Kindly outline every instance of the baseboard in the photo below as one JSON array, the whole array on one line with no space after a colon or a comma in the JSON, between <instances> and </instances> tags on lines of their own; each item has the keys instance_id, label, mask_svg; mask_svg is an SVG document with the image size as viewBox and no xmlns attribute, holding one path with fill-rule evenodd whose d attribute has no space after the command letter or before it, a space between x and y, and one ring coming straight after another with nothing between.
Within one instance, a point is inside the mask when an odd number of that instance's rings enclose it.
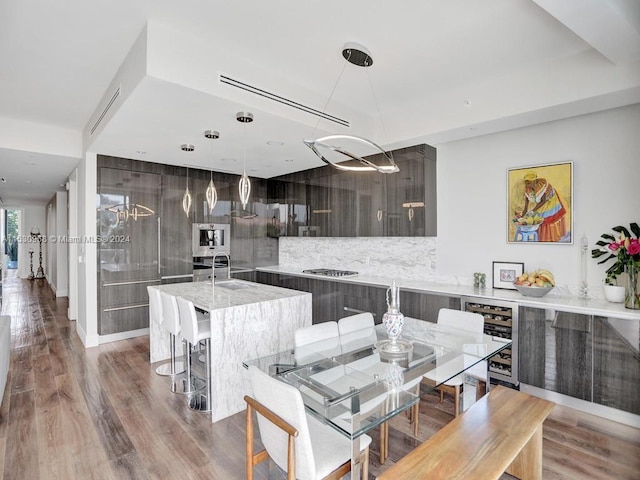
<instances>
[{"instance_id":1,"label":"baseboard","mask_svg":"<svg viewBox=\"0 0 640 480\"><path fill-rule=\"evenodd\" d=\"M150 328L141 329L105 335L99 335L99 343L102 344L133 338L150 334Z\"/></svg>"},{"instance_id":2,"label":"baseboard","mask_svg":"<svg viewBox=\"0 0 640 480\"><path fill-rule=\"evenodd\" d=\"M97 335L88 336L82 327L80 322L76 322L76 331L85 348L89 348L99 346L99 336Z\"/></svg>"},{"instance_id":3,"label":"baseboard","mask_svg":"<svg viewBox=\"0 0 640 480\"><path fill-rule=\"evenodd\" d=\"M579 399L555 392L550 391L521 383L520 390L531 395L551 401L557 404L565 406L581 411L636 428L640 428L640 415L635 414L610 407Z\"/></svg>"}]
</instances>

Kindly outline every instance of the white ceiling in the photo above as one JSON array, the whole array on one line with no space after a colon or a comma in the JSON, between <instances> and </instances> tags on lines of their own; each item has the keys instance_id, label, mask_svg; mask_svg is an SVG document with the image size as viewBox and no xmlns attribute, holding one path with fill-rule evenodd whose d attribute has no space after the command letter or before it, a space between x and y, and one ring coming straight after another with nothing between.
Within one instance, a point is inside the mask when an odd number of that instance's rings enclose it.
<instances>
[{"instance_id":1,"label":"white ceiling","mask_svg":"<svg viewBox=\"0 0 640 480\"><path fill-rule=\"evenodd\" d=\"M217 73L225 73L322 111L345 64L339 53L346 42L360 42L372 52L374 64L369 70L347 65L325 110L353 121L350 132L366 136L390 149L426 141L431 145L640 101L640 9L636 0L409 0L393 4L385 0L319 1L286 0L230 2L215 0L116 0L92 2L81 0L19 2L0 0L0 178L0 196L5 206L46 203L65 180L85 149L98 153L179 165L186 164L240 173L244 157L249 175L265 178L322 164L300 141L314 135L317 118L217 83ZM114 78L128 87L126 57L147 24L147 54L140 59L147 71L132 87L93 137L82 144L81 135L93 121ZM255 121L245 127L234 120L239 110L254 112ZM342 130L323 120L315 134ZM213 142L202 137L205 129L219 130L221 137ZM195 151L186 155L178 149L181 143L195 144ZM67 133L72 140L64 143L57 131ZM280 147L266 145L269 140L285 143Z\"/></svg>"}]
</instances>

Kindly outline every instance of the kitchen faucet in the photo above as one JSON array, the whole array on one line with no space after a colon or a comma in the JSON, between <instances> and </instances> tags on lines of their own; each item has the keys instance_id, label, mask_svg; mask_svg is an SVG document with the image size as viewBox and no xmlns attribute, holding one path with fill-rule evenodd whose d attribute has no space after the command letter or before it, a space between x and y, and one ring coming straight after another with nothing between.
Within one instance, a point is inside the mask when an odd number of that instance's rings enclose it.
<instances>
[{"instance_id":1,"label":"kitchen faucet","mask_svg":"<svg viewBox=\"0 0 640 480\"><path fill-rule=\"evenodd\" d=\"M225 256L227 260L227 279L231 280L231 263L229 254L225 252L218 252L213 255L212 275L212 282L216 281L215 280L215 261L218 256L221 255Z\"/></svg>"}]
</instances>

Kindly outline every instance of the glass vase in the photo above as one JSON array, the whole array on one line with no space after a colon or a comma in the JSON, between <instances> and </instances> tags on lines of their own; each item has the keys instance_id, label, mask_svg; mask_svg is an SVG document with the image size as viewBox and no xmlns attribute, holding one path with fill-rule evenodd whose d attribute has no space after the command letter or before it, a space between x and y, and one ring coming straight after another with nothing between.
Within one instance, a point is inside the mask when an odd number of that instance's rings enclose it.
<instances>
[{"instance_id":1,"label":"glass vase","mask_svg":"<svg viewBox=\"0 0 640 480\"><path fill-rule=\"evenodd\" d=\"M640 271L640 266L633 263L629 263L625 268L628 278L628 285L625 298L625 307L631 309L640 309L640 299L638 287L638 278Z\"/></svg>"}]
</instances>

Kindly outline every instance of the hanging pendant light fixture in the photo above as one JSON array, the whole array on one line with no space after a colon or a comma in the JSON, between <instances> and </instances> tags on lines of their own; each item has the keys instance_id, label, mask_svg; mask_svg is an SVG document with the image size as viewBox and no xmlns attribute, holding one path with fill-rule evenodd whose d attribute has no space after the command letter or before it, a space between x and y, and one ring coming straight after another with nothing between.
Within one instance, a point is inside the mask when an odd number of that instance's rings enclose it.
<instances>
[{"instance_id":1,"label":"hanging pendant light fixture","mask_svg":"<svg viewBox=\"0 0 640 480\"><path fill-rule=\"evenodd\" d=\"M244 124L243 129L243 173L239 182L239 191L240 201L243 209L246 209L247 203L248 205L251 189L251 183L249 178L246 173L246 148L245 129L247 123L251 123L253 120L253 114L249 112L238 112L236 116L236 120Z\"/></svg>"},{"instance_id":2,"label":"hanging pendant light fixture","mask_svg":"<svg viewBox=\"0 0 640 480\"><path fill-rule=\"evenodd\" d=\"M187 165L187 170L186 189L183 195L182 202L182 206L185 213L188 218L190 211L192 201L192 197L191 193L189 189L189 169ZM185 152L193 152L195 149L194 145L190 144L182 144L180 148Z\"/></svg>"},{"instance_id":3,"label":"hanging pendant light fixture","mask_svg":"<svg viewBox=\"0 0 640 480\"><path fill-rule=\"evenodd\" d=\"M183 195L182 202L182 206L184 211L188 218L190 211L190 207L192 202L192 198L191 193L189 189L189 169L187 166L187 172L186 189Z\"/></svg>"},{"instance_id":4,"label":"hanging pendant light fixture","mask_svg":"<svg viewBox=\"0 0 640 480\"><path fill-rule=\"evenodd\" d=\"M375 171L382 173L397 173L399 169L394 160L392 155L374 142L365 138L353 135L335 134L311 140L303 140L303 143L309 147L322 161L339 170L356 172ZM322 111L323 115L341 78L347 63L362 67L369 67L374 63L369 51L361 45L351 42L344 45L342 52L345 62L342 70ZM385 161L380 165L351 152L346 149L332 142L346 140L372 147L380 153ZM342 155L348 159L356 161L363 165L346 165L328 160L321 150L332 151ZM369 76L369 81L381 123L382 119L376 97ZM320 120L319 118L314 131L314 137ZM384 124L382 128L384 133Z\"/></svg>"},{"instance_id":5,"label":"hanging pendant light fixture","mask_svg":"<svg viewBox=\"0 0 640 480\"><path fill-rule=\"evenodd\" d=\"M212 170L210 170L210 181L208 185L205 193L205 197L209 208L209 213L212 213L217 203L218 197L217 191L215 185L213 181ZM209 139L219 139L219 132L211 130L204 131L204 136Z\"/></svg>"}]
</instances>

